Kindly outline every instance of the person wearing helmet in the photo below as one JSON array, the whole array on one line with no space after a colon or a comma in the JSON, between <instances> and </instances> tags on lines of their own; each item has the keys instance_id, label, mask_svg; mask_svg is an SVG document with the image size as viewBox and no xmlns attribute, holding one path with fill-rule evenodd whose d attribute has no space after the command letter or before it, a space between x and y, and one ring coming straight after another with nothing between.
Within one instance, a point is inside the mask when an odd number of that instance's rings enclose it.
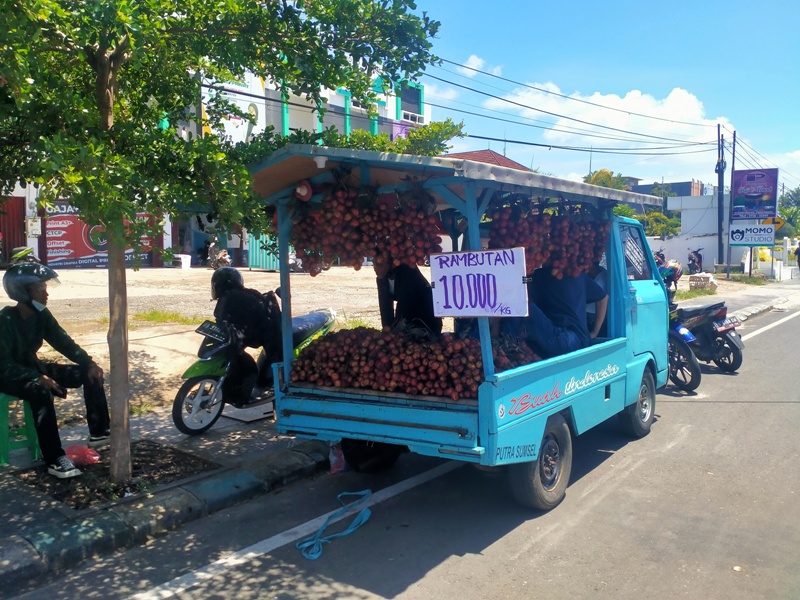
<instances>
[{"instance_id":1,"label":"person wearing helmet","mask_svg":"<svg viewBox=\"0 0 800 600\"><path fill-rule=\"evenodd\" d=\"M271 373L271 364L282 359L281 333L281 314L280 307L274 292L263 294L256 290L245 287L241 273L235 267L221 267L214 272L211 283L212 299L218 301L213 314L217 321L228 324L235 332L238 339L238 347L263 348L267 358L261 372L249 353L242 351L238 352L223 386L223 396L234 405L247 404L254 386L265 387L269 384Z\"/></svg>"},{"instance_id":2,"label":"person wearing helmet","mask_svg":"<svg viewBox=\"0 0 800 600\"><path fill-rule=\"evenodd\" d=\"M7 294L18 305L4 307L0 312L0 390L28 402L33 413L39 445L49 473L58 478L76 477L81 473L63 451L57 425L54 396L66 397L66 388L83 388L90 435L88 443L91 448L108 443L110 422L107 402L103 384L103 371L81 347L66 333L46 306L48 298L47 285L59 282L56 272L45 265L35 262L13 264L3 276L3 286ZM44 362L36 356L44 341L75 364L70 365Z\"/></svg>"}]
</instances>

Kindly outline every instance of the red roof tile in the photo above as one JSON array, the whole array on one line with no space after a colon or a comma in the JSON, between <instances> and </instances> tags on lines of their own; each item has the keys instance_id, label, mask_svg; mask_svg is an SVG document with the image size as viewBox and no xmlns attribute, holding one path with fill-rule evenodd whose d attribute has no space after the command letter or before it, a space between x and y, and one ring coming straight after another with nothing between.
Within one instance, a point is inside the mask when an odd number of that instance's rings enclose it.
<instances>
[{"instance_id":1,"label":"red roof tile","mask_svg":"<svg viewBox=\"0 0 800 600\"><path fill-rule=\"evenodd\" d=\"M476 151L447 154L440 156L444 158L461 159L491 164L514 169L526 171L532 171L523 165L512 160L494 151L488 149Z\"/></svg>"}]
</instances>

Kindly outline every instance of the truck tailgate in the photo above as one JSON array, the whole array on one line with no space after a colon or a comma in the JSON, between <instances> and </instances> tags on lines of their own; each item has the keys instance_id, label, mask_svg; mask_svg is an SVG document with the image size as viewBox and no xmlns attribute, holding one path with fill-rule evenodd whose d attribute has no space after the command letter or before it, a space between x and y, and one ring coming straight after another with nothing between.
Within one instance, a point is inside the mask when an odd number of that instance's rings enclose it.
<instances>
[{"instance_id":1,"label":"truck tailgate","mask_svg":"<svg viewBox=\"0 0 800 600\"><path fill-rule=\"evenodd\" d=\"M410 396L387 392L367 392L363 390L330 388L291 383L284 391L276 390L276 414L278 430L283 433L334 441L344 438L363 439L407 446L413 452L433 456L457 455L461 458L479 460L484 450L478 443L479 422L477 400L450 401L444 398L425 396Z\"/></svg>"}]
</instances>

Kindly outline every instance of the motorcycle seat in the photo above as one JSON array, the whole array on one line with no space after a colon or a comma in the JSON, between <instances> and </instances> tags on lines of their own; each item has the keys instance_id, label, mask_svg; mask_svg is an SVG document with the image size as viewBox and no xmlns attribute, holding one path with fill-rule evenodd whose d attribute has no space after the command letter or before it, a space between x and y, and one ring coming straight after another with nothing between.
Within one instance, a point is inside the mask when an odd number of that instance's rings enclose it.
<instances>
[{"instance_id":1,"label":"motorcycle seat","mask_svg":"<svg viewBox=\"0 0 800 600\"><path fill-rule=\"evenodd\" d=\"M678 319L682 321L687 320L701 314L717 312L726 305L723 301L715 304L702 307L685 309L679 308L678 311Z\"/></svg>"},{"instance_id":2,"label":"motorcycle seat","mask_svg":"<svg viewBox=\"0 0 800 600\"><path fill-rule=\"evenodd\" d=\"M326 309L321 309L296 317L292 317L292 330L294 347L296 347L326 325L334 318L332 313Z\"/></svg>"}]
</instances>

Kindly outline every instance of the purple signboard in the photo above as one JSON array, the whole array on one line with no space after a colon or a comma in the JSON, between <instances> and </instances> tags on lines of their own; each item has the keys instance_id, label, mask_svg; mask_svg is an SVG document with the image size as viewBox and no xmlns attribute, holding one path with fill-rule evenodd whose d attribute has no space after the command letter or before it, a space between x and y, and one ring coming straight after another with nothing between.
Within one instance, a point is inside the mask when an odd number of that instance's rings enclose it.
<instances>
[{"instance_id":1,"label":"purple signboard","mask_svg":"<svg viewBox=\"0 0 800 600\"><path fill-rule=\"evenodd\" d=\"M734 170L732 181L732 203L731 220L741 220L764 219L777 216L778 169L758 169L756 170Z\"/></svg>"}]
</instances>

